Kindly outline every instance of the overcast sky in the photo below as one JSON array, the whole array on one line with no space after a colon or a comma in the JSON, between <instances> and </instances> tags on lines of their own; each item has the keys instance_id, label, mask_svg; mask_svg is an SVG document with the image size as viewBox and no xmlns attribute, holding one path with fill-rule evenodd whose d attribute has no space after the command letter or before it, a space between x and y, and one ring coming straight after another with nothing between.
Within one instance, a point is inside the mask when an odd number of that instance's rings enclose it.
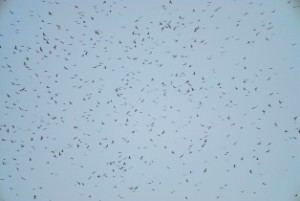
<instances>
[{"instance_id":1,"label":"overcast sky","mask_svg":"<svg viewBox=\"0 0 300 201\"><path fill-rule=\"evenodd\" d=\"M70 200L77 201L141 201L221 200L226 201L267 201L300 200L300 2L291 0L255 0L251 1L235 0L215 1L185 0L148 0L88 1L0 0L0 174L0 201L27 201L31 200L52 201Z\"/></svg>"}]
</instances>

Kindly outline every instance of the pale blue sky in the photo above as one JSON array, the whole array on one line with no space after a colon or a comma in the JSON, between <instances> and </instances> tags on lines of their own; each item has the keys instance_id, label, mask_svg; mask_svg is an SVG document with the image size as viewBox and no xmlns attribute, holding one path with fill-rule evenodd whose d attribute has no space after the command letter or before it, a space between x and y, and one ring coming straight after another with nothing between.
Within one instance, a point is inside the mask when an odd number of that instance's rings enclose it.
<instances>
[{"instance_id":1,"label":"pale blue sky","mask_svg":"<svg viewBox=\"0 0 300 201\"><path fill-rule=\"evenodd\" d=\"M216 1L159 1L123 1L77 1L1 0L0 19L0 160L0 201L44 200L49 201L71 200L111 201L120 200L133 201L146 200L179 201L184 200L265 201L300 200L300 110L299 106L300 98L300 25L298 1L240 1L236 0Z\"/></svg>"}]
</instances>

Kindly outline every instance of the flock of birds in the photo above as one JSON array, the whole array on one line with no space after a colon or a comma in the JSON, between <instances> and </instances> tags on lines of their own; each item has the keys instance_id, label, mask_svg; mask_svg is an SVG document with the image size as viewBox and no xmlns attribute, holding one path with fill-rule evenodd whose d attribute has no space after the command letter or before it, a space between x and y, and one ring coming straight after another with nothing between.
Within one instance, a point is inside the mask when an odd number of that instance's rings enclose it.
<instances>
[{"instance_id":1,"label":"flock of birds","mask_svg":"<svg viewBox=\"0 0 300 201\"><path fill-rule=\"evenodd\" d=\"M37 200L51 201L66 200L91 200L100 201L125 200L300 200L300 149L299 98L300 40L296 33L283 18L287 12L299 11L298 1L241 1L233 0L223 1L187 1L169 0L139 1L135 0L73 1L1 1L0 18L0 100L1 104L0 135L0 201Z\"/></svg>"}]
</instances>

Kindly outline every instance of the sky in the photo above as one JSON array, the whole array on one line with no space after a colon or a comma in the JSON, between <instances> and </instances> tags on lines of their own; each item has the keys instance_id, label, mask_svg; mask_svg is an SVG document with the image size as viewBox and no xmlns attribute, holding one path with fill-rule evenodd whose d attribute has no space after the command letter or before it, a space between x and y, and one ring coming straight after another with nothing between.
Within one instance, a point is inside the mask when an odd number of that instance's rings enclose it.
<instances>
[{"instance_id":1,"label":"sky","mask_svg":"<svg viewBox=\"0 0 300 201\"><path fill-rule=\"evenodd\" d=\"M45 0L0 0L0 201L20 201L29 200L58 201L62 200L89 201L145 200L180 201L184 200L265 201L300 201L300 6L300 2L293 0L245 0L204 1L154 0L150 1L126 0L49 1Z\"/></svg>"}]
</instances>

